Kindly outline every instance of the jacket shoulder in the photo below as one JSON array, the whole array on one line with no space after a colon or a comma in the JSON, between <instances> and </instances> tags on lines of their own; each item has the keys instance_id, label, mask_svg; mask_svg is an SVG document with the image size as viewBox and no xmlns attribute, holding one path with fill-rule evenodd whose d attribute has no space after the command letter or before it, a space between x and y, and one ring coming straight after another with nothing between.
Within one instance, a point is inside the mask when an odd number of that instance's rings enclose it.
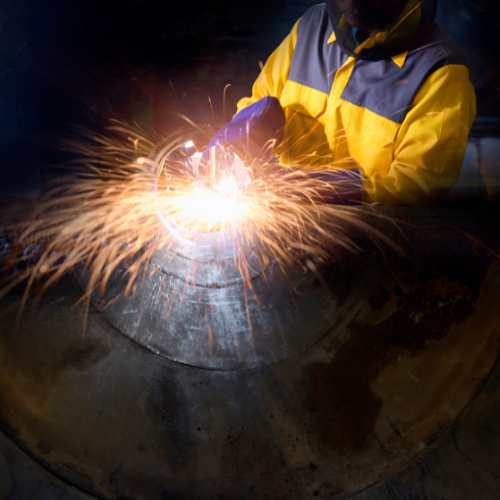
<instances>
[{"instance_id":1,"label":"jacket shoulder","mask_svg":"<svg viewBox=\"0 0 500 500\"><path fill-rule=\"evenodd\" d=\"M345 62L347 56L343 54L337 44L327 44L333 30L328 13L324 4L319 4L309 9L299 21L297 40L288 78L290 80L328 95L333 83L337 69Z\"/></svg>"},{"instance_id":2,"label":"jacket shoulder","mask_svg":"<svg viewBox=\"0 0 500 500\"><path fill-rule=\"evenodd\" d=\"M328 14L325 3L315 5L307 10L304 14L300 20L299 27L299 31L302 30L303 31L311 29L316 29L318 25L326 18L328 18Z\"/></svg>"},{"instance_id":3,"label":"jacket shoulder","mask_svg":"<svg viewBox=\"0 0 500 500\"><path fill-rule=\"evenodd\" d=\"M351 103L365 108L383 117L400 124L404 121L408 112L412 109L415 97L428 78L436 72L451 65L461 65L466 66L466 61L462 51L435 25L422 41L409 51L404 64L401 68L393 62L360 60L356 62L351 76L342 94L342 99Z\"/></svg>"}]
</instances>

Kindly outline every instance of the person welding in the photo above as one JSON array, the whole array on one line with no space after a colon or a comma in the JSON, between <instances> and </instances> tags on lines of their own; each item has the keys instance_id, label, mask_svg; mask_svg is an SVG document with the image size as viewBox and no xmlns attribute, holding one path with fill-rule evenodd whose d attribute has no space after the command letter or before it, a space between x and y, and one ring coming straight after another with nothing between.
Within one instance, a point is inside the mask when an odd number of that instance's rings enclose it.
<instances>
[{"instance_id":1,"label":"person welding","mask_svg":"<svg viewBox=\"0 0 500 500\"><path fill-rule=\"evenodd\" d=\"M277 139L280 168L304 168L314 176L333 172L332 181L340 184L347 179L352 185L353 173L359 172L357 188L337 203L365 202L389 205L431 205L442 201L458 179L466 149L468 135L476 113L476 98L463 55L434 22L438 0L328 0L309 9L267 61L253 86L252 95L239 101L237 115L211 139L208 150L213 146L220 148L235 145L246 147L251 155L258 156L269 139Z\"/></svg>"}]
</instances>

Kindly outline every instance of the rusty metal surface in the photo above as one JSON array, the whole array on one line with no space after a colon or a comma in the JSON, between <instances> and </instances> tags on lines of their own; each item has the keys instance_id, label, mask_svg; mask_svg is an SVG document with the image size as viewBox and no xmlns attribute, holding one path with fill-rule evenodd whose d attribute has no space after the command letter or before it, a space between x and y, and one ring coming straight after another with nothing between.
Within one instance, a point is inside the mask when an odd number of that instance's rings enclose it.
<instances>
[{"instance_id":1,"label":"rusty metal surface","mask_svg":"<svg viewBox=\"0 0 500 500\"><path fill-rule=\"evenodd\" d=\"M345 499L392 475L431 445L453 422L477 392L499 355L500 275L497 257L488 248L499 248L494 213L409 211L398 211L412 225L404 225L411 262L391 255L388 263L379 258L365 261L367 279L355 287L368 290L356 313L306 349L276 364L232 371L192 367L173 362L138 346L116 330L96 310L90 312L88 332L81 333L83 311L71 308L79 293L76 283L64 282L33 312L26 315L19 332L12 331L17 297L2 305L0 395L1 426L5 433L39 463L82 490L103 498L301 498L312 497ZM355 291L345 288L346 301Z\"/></svg>"},{"instance_id":2,"label":"rusty metal surface","mask_svg":"<svg viewBox=\"0 0 500 500\"><path fill-rule=\"evenodd\" d=\"M440 500L444 499L463 500L477 499L488 500L495 500L499 498L500 480L500 363L496 367L479 393L453 426L424 453L402 470L386 480L352 498L356 500Z\"/></svg>"},{"instance_id":3,"label":"rusty metal surface","mask_svg":"<svg viewBox=\"0 0 500 500\"><path fill-rule=\"evenodd\" d=\"M496 367L470 405L451 427L432 445L400 471L394 474L389 478L362 492L351 497L350 500L440 500L444 499L467 500L478 498L485 500L497 500L500 489L500 379L500 363ZM34 498L42 500L88 500L97 498L88 495L53 475L20 450L6 435L0 432L0 499L5 500L30 500ZM312 495L319 497L321 491L315 490Z\"/></svg>"}]
</instances>

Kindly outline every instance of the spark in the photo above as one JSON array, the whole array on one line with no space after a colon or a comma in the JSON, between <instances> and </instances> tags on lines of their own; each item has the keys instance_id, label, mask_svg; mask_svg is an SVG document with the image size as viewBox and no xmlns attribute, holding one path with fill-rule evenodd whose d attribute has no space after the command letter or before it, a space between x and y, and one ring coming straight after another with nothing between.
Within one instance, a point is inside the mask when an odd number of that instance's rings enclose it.
<instances>
[{"instance_id":1,"label":"spark","mask_svg":"<svg viewBox=\"0 0 500 500\"><path fill-rule=\"evenodd\" d=\"M284 271L287 266L305 266L303 256L322 264L329 261L335 248L342 247L352 251L361 250L351 237L355 230L376 241L393 245L388 237L365 220L366 208L326 205L318 202L318 193L338 188L322 181L311 179L300 169L278 170L271 161L254 162L247 166L252 181L248 189L241 190L234 179L227 179L220 183L216 192L194 182L193 173L185 170L187 158L182 148L192 148L202 136L206 139L209 132L193 124L166 138L146 137L123 123L115 122L104 132L83 132L67 142L67 147L80 156L68 174L52 180L41 199L26 217L2 228L12 241L12 248L8 255L0 258L0 269L5 277L0 282L0 299L21 282L27 282L20 311L35 288L37 299L67 272L88 273L87 287L80 301L89 304L92 293L99 291L103 295L108 281L115 271L122 268L127 285L124 290L125 295L135 292L153 254L172 245L176 237L174 226L193 233L217 231L228 231L235 241L259 243L264 250L258 255L262 268L275 259ZM245 260L234 260L244 278L250 275ZM199 160L200 152L193 155ZM33 251L25 252L30 245ZM249 281L249 291L254 294Z\"/></svg>"}]
</instances>

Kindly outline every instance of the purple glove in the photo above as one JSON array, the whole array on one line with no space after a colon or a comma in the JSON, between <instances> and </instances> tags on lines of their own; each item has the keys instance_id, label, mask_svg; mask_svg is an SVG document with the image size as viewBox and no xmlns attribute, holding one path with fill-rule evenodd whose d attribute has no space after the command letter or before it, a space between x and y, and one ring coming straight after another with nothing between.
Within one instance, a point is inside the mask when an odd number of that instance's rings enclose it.
<instances>
[{"instance_id":1,"label":"purple glove","mask_svg":"<svg viewBox=\"0 0 500 500\"><path fill-rule=\"evenodd\" d=\"M282 177L284 187L282 191L284 197L290 192L289 188L291 183L296 182L299 187L302 180L312 179L327 184L323 188L320 184L319 188L313 187L308 195L305 189L303 193L292 190L291 194L294 198L299 194L303 194L304 201L308 201L312 198L314 202L326 204L349 205L356 205L364 202L364 188L363 175L361 170L311 170L288 168L283 167L277 163L270 172L275 182ZM280 189L279 184L275 188ZM294 172L300 175L295 176Z\"/></svg>"},{"instance_id":2,"label":"purple glove","mask_svg":"<svg viewBox=\"0 0 500 500\"><path fill-rule=\"evenodd\" d=\"M350 170L316 171L305 171L310 178L326 182L332 185L333 189L318 190L318 199L314 201L326 204L356 205L364 202L364 188L363 175L361 170Z\"/></svg>"},{"instance_id":3,"label":"purple glove","mask_svg":"<svg viewBox=\"0 0 500 500\"><path fill-rule=\"evenodd\" d=\"M265 145L273 139L280 143L283 138L283 131L285 124L285 114L277 98L267 96L242 110L233 117L232 121L224 126L214 135L202 157L200 167L202 174L206 175L206 171L202 169L208 165L210 148L216 146L233 145L237 151L244 151L252 158L262 157ZM350 205L361 204L364 200L364 187L362 171L356 170L314 171L302 170L300 171L311 178L327 182L332 185L332 189L316 190L315 201L320 203ZM275 173L282 174L285 181L293 182L293 176L287 176L290 170L279 165L276 157L270 163L276 164L276 168L271 170ZM224 165L224 158L220 161ZM306 194L303 199L307 199Z\"/></svg>"},{"instance_id":4,"label":"purple glove","mask_svg":"<svg viewBox=\"0 0 500 500\"><path fill-rule=\"evenodd\" d=\"M209 143L203 155L201 164L202 174L208 173L202 169L208 165L210 147L232 145L237 152L244 152L252 158L260 157L263 153L264 146L271 140L282 141L285 115L278 98L267 96L242 110L233 117L232 121L222 127L213 137Z\"/></svg>"}]
</instances>

